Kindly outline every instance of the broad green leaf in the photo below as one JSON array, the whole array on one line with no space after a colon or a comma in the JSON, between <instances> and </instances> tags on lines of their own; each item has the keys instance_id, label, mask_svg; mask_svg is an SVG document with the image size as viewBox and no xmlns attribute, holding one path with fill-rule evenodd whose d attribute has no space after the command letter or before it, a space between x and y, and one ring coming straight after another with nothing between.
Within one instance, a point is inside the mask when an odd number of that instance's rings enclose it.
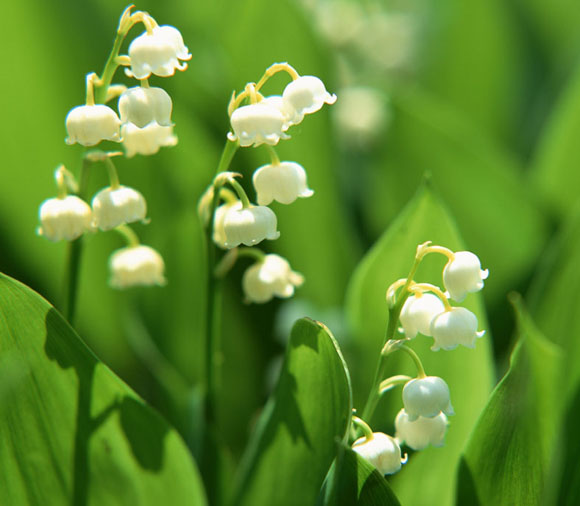
<instances>
[{"instance_id":1,"label":"broad green leaf","mask_svg":"<svg viewBox=\"0 0 580 506\"><path fill-rule=\"evenodd\" d=\"M264 410L242 461L233 500L233 505L264 506L276 505L281 506L314 504L326 475L335 456L337 441L343 440L350 425L351 409L351 396L349 379L345 364L335 341L326 327L319 323L308 319L300 319L294 326L276 390Z\"/></svg>"},{"instance_id":2,"label":"broad green leaf","mask_svg":"<svg viewBox=\"0 0 580 506\"><path fill-rule=\"evenodd\" d=\"M325 506L400 506L399 502L385 479L376 468L350 448L342 447L339 451L339 455L329 473L320 503Z\"/></svg>"},{"instance_id":3,"label":"broad green leaf","mask_svg":"<svg viewBox=\"0 0 580 506\"><path fill-rule=\"evenodd\" d=\"M530 176L535 187L554 213L560 216L566 216L571 208L578 199L578 187L580 187L580 177L578 169L578 160L580 156L580 147L577 141L580 130L580 66L577 66L575 74L571 78L552 110L537 147L535 153Z\"/></svg>"},{"instance_id":4,"label":"broad green leaf","mask_svg":"<svg viewBox=\"0 0 580 506\"><path fill-rule=\"evenodd\" d=\"M543 245L543 240L546 235L546 218L539 210L535 201L522 183L521 169L510 156L488 138L465 117L459 115L444 103L436 100L433 96L415 90L411 92L398 92L394 98L394 119L382 157L370 176L366 201L368 206L367 218L377 235L391 222L412 196L426 172L431 173L433 186L445 201L458 225L466 242L480 257L492 274L486 290L486 298L490 300L500 298L529 272Z\"/></svg>"},{"instance_id":5,"label":"broad green leaf","mask_svg":"<svg viewBox=\"0 0 580 506\"><path fill-rule=\"evenodd\" d=\"M471 436L461 463L458 480L458 504L489 505L546 505L544 483L551 460L562 400L561 393L562 354L560 349L544 337L535 327L516 299L516 309L518 320L519 339L511 358L510 369L495 389Z\"/></svg>"},{"instance_id":6,"label":"broad green leaf","mask_svg":"<svg viewBox=\"0 0 580 506\"><path fill-rule=\"evenodd\" d=\"M419 191L416 197L373 247L355 271L347 295L347 312L354 336L356 367L351 366L357 408L361 409L369 389L385 336L388 314L385 293L390 284L400 278L406 277L413 262L417 245L428 240L456 251L465 249L454 224L446 209L427 186ZM461 347L455 350L431 352L432 339L419 336L410 343L422 360L428 374L442 377L448 383L456 414L451 420L444 448L430 448L412 455L409 462L390 481L397 496L403 504L431 504L435 496L439 505L451 504L455 488L455 469L464 444L491 390L493 373L490 349L491 336L487 335L477 342L474 350ZM402 403L400 389L386 395L372 422L373 430L392 431L392 422ZM414 280L441 285L441 275L446 259L437 255L428 255L421 264ZM394 355L389 366L388 374L417 374L408 357ZM480 328L487 329L480 293L468 296L463 305L476 314ZM489 281L496 275L492 269ZM416 486L419 479L422 486Z\"/></svg>"},{"instance_id":7,"label":"broad green leaf","mask_svg":"<svg viewBox=\"0 0 580 506\"><path fill-rule=\"evenodd\" d=\"M0 504L61 505L123 505L130 504L157 505L163 503L195 505L205 505L205 497L197 469L186 446L176 432L88 350L81 340L53 307L27 287L1 274L0 279L0 369L3 378L0 403Z\"/></svg>"}]
</instances>

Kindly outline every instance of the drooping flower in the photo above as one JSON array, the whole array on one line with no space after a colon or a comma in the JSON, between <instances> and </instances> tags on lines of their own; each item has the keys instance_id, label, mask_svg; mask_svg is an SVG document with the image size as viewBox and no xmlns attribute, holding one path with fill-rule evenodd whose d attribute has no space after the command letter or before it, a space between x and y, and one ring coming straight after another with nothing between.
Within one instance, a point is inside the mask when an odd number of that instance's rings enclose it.
<instances>
[{"instance_id":1,"label":"drooping flower","mask_svg":"<svg viewBox=\"0 0 580 506\"><path fill-rule=\"evenodd\" d=\"M302 121L304 114L298 114L295 109L285 102L282 96L278 95L272 95L264 98L260 103L264 105L272 106L277 109L281 112L284 118L284 128L287 128L293 125L300 123Z\"/></svg>"},{"instance_id":2,"label":"drooping flower","mask_svg":"<svg viewBox=\"0 0 580 506\"><path fill-rule=\"evenodd\" d=\"M171 98L167 92L161 88L155 87L145 87L137 86L126 90L119 98L118 106L120 117L122 123L132 123L137 127L142 128L153 122L166 127L172 126L171 118L172 106Z\"/></svg>"},{"instance_id":3,"label":"drooping flower","mask_svg":"<svg viewBox=\"0 0 580 506\"><path fill-rule=\"evenodd\" d=\"M114 110L105 105L98 104L96 105L83 105L73 108L68 114L66 118L66 128L69 136L64 141L70 145L78 143L84 146L94 146L103 140L120 141L120 120Z\"/></svg>"},{"instance_id":4,"label":"drooping flower","mask_svg":"<svg viewBox=\"0 0 580 506\"><path fill-rule=\"evenodd\" d=\"M233 131L228 133L228 138L232 141L239 140L240 146L245 147L252 146L257 146L264 144L274 145L278 143L280 139L289 139L288 135L284 133L288 127L286 118L278 108L263 101L258 103L242 106L234 110L231 116L231 124Z\"/></svg>"},{"instance_id":5,"label":"drooping flower","mask_svg":"<svg viewBox=\"0 0 580 506\"><path fill-rule=\"evenodd\" d=\"M141 286L162 285L166 284L164 273L164 263L163 259L159 253L151 247L143 245L136 245L122 248L116 251L111 255L109 263L111 275L110 283L113 288L123 289L135 286Z\"/></svg>"},{"instance_id":6,"label":"drooping flower","mask_svg":"<svg viewBox=\"0 0 580 506\"><path fill-rule=\"evenodd\" d=\"M249 267L245 272L242 279L242 286L246 297L250 302L263 303L270 301L274 296L285 298L291 297L294 293L296 287L300 286L304 280L302 275L292 270L287 260L275 254L268 254L261 260Z\"/></svg>"},{"instance_id":7,"label":"drooping flower","mask_svg":"<svg viewBox=\"0 0 580 506\"><path fill-rule=\"evenodd\" d=\"M409 416L404 409L401 409L397 415L395 421L395 426L396 432L395 437L400 443L404 443L411 448L415 450L421 450L425 448L430 444L437 447L443 446L448 423L447 417L442 412L434 417L428 418L420 416L413 421L409 420Z\"/></svg>"},{"instance_id":8,"label":"drooping flower","mask_svg":"<svg viewBox=\"0 0 580 506\"><path fill-rule=\"evenodd\" d=\"M474 254L468 251L461 251L454 253L454 259L448 262L443 271L443 278L444 284L451 298L458 302L462 302L468 293L476 292L482 289L484 285L483 281L488 278L489 270L482 270L479 258Z\"/></svg>"},{"instance_id":9,"label":"drooping flower","mask_svg":"<svg viewBox=\"0 0 580 506\"><path fill-rule=\"evenodd\" d=\"M429 293L413 295L408 297L404 304L400 314L400 320L407 338L414 338L418 332L426 336L431 336L431 322L436 315L444 311L444 304L436 295Z\"/></svg>"},{"instance_id":10,"label":"drooping flower","mask_svg":"<svg viewBox=\"0 0 580 506\"><path fill-rule=\"evenodd\" d=\"M38 230L39 235L43 236L49 240L54 241L64 240L71 241L81 236L87 231L91 229L92 217L91 209L88 204L78 197L73 195L70 195L63 198L53 198L45 200L41 205L39 211L39 217L41 224Z\"/></svg>"},{"instance_id":11,"label":"drooping flower","mask_svg":"<svg viewBox=\"0 0 580 506\"><path fill-rule=\"evenodd\" d=\"M274 200L284 204L289 204L295 201L299 197L304 198L312 196L314 192L308 188L306 178L306 173L304 169L299 163L286 161L266 165L259 168L254 172L253 178L253 182L257 195L257 202L261 205L268 205Z\"/></svg>"},{"instance_id":12,"label":"drooping flower","mask_svg":"<svg viewBox=\"0 0 580 506\"><path fill-rule=\"evenodd\" d=\"M478 322L475 314L463 307L454 307L450 310L447 310L434 317L431 323L431 334L434 339L434 343L431 349L436 352L440 349L449 350L455 349L460 344L469 348L474 348L476 339L482 337L486 331L477 331Z\"/></svg>"},{"instance_id":13,"label":"drooping flower","mask_svg":"<svg viewBox=\"0 0 580 506\"><path fill-rule=\"evenodd\" d=\"M120 186L115 188L109 187L105 188L97 193L92 201L92 206L94 221L94 225L104 231L112 229L120 225L145 220L147 209L145 200L142 194L130 187Z\"/></svg>"},{"instance_id":14,"label":"drooping flower","mask_svg":"<svg viewBox=\"0 0 580 506\"><path fill-rule=\"evenodd\" d=\"M404 408L408 416L409 421L415 421L419 416L429 418L435 417L442 412L448 416L454 414L453 408L450 401L450 394L449 389L446 383L442 378L434 376L428 376L426 377L413 379L406 383L403 389L403 398Z\"/></svg>"},{"instance_id":15,"label":"drooping flower","mask_svg":"<svg viewBox=\"0 0 580 506\"><path fill-rule=\"evenodd\" d=\"M323 82L318 78L314 76L301 76L294 80L286 86L282 96L284 101L288 108L292 108L298 115L311 114L321 109L324 104L332 104L336 102L336 95L331 95L326 89Z\"/></svg>"},{"instance_id":16,"label":"drooping flower","mask_svg":"<svg viewBox=\"0 0 580 506\"><path fill-rule=\"evenodd\" d=\"M407 459L401 457L401 450L399 445L395 439L383 433L373 433L371 438L362 437L356 440L352 445L352 449L371 463L383 474L393 474L399 471Z\"/></svg>"},{"instance_id":17,"label":"drooping flower","mask_svg":"<svg viewBox=\"0 0 580 506\"><path fill-rule=\"evenodd\" d=\"M243 244L247 246L252 246L260 242L265 239L274 240L278 238L280 233L277 229L277 219L275 214L270 208L263 206L250 206L249 208L233 209L235 208L228 209L223 218L223 231L226 237L225 246L230 249Z\"/></svg>"},{"instance_id":18,"label":"drooping flower","mask_svg":"<svg viewBox=\"0 0 580 506\"><path fill-rule=\"evenodd\" d=\"M216 244L218 246L223 249L229 249L226 245L227 241L224 228L224 220L227 213L231 210L242 210L242 204L239 200L235 202L228 202L218 206L215 212L213 228L213 240Z\"/></svg>"},{"instance_id":19,"label":"drooping flower","mask_svg":"<svg viewBox=\"0 0 580 506\"><path fill-rule=\"evenodd\" d=\"M176 69L182 71L187 68L187 64L179 61L192 59L180 33L174 26L154 26L151 33L145 32L132 41L128 51L131 63L131 69L126 69L127 76L139 79L146 79L152 74L163 77L173 76Z\"/></svg>"},{"instance_id":20,"label":"drooping flower","mask_svg":"<svg viewBox=\"0 0 580 506\"><path fill-rule=\"evenodd\" d=\"M168 147L176 145L178 141L177 137L173 133L173 126L162 126L152 122L143 128L139 128L131 123L126 123L121 128L122 139L126 154L129 159L137 154L146 155L151 155L157 153L161 147Z\"/></svg>"}]
</instances>

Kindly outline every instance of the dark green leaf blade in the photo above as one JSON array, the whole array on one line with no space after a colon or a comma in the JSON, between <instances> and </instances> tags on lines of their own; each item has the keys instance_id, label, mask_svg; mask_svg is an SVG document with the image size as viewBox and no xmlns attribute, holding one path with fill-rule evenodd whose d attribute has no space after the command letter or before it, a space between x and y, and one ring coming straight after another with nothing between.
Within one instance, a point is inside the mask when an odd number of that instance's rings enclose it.
<instances>
[{"instance_id":1,"label":"dark green leaf blade","mask_svg":"<svg viewBox=\"0 0 580 506\"><path fill-rule=\"evenodd\" d=\"M173 504L205 505L205 497L197 469L183 441L171 427L92 354L61 316L41 297L25 286L0 274L0 369L5 380L0 394L0 477L0 504L61 505L89 505L160 504L168 501Z\"/></svg>"},{"instance_id":2,"label":"dark green leaf blade","mask_svg":"<svg viewBox=\"0 0 580 506\"><path fill-rule=\"evenodd\" d=\"M562 356L561 350L540 334L515 297L519 328L519 340L512 355L510 369L495 389L467 445L460 467L458 485L458 504L489 505L546 504L544 483L552 458L551 448L554 443L560 415L561 401L560 397Z\"/></svg>"},{"instance_id":3,"label":"dark green leaf blade","mask_svg":"<svg viewBox=\"0 0 580 506\"><path fill-rule=\"evenodd\" d=\"M244 456L233 501L234 505L268 506L273 505L284 506L314 504L325 476L335 456L337 440L343 440L350 424L351 408L350 383L346 367L334 338L323 324L307 319L301 319L295 324L278 384L274 394L266 406Z\"/></svg>"}]
</instances>

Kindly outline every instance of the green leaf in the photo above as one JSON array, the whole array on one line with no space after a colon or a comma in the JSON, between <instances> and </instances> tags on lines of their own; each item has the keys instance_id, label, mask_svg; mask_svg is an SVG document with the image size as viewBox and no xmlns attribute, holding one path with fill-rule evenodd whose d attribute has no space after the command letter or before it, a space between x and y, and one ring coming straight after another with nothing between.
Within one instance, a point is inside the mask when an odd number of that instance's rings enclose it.
<instances>
[{"instance_id":1,"label":"green leaf","mask_svg":"<svg viewBox=\"0 0 580 506\"><path fill-rule=\"evenodd\" d=\"M0 371L3 379L0 394L0 497L0 504L76 505L177 504L202 505L206 503L197 469L185 445L176 432L88 350L80 339L54 308L30 289L4 275L0 275Z\"/></svg>"},{"instance_id":2,"label":"green leaf","mask_svg":"<svg viewBox=\"0 0 580 506\"><path fill-rule=\"evenodd\" d=\"M351 409L350 383L346 366L335 341L328 329L318 322L302 318L294 326L285 360L275 392L265 408L242 461L233 502L234 505L269 506L274 504L278 506L314 504L326 475L336 453L336 441L344 439L350 425Z\"/></svg>"},{"instance_id":3,"label":"green leaf","mask_svg":"<svg viewBox=\"0 0 580 506\"><path fill-rule=\"evenodd\" d=\"M458 504L489 505L546 504L544 483L551 458L561 407L561 378L562 354L560 349L545 338L536 328L528 315L524 313L518 300L514 299L518 321L519 340L512 355L510 369L495 389L468 443L459 471Z\"/></svg>"},{"instance_id":4,"label":"green leaf","mask_svg":"<svg viewBox=\"0 0 580 506\"><path fill-rule=\"evenodd\" d=\"M545 126L536 151L531 169L531 178L535 187L554 213L560 216L566 216L573 205L578 199L578 188L580 184L580 177L578 169L578 160L580 156L580 147L577 141L580 128L580 66L578 66L575 73L558 99Z\"/></svg>"},{"instance_id":5,"label":"green leaf","mask_svg":"<svg viewBox=\"0 0 580 506\"><path fill-rule=\"evenodd\" d=\"M356 405L361 408L371 386L373 373L384 341L388 317L388 308L385 298L386 289L396 280L407 276L413 262L417 245L428 240L456 251L465 249L455 226L447 211L429 188L422 188L415 198L373 247L355 271L347 293L347 312L354 336L355 368L351 362L351 373L354 380ZM487 335L478 341L474 350L461 347L455 350L431 352L432 339L419 336L410 343L420 357L428 374L443 377L448 384L456 414L451 420L444 448L428 448L412 455L408 463L392 479L393 489L403 504L430 504L436 496L438 505L451 504L455 488L455 469L465 442L491 390L493 373L490 349L491 336ZM395 390L384 398L372 421L373 430L391 431L395 415L402 408L401 391ZM428 255L421 264L414 280L441 285L441 273L447 259L438 255ZM402 374L416 375L416 370L411 365L408 357L395 354L389 360L389 375ZM468 295L463 305L477 315L480 329L487 327L480 294ZM417 480L421 480L421 487L417 486ZM491 270L490 279L496 274Z\"/></svg>"},{"instance_id":6,"label":"green leaf","mask_svg":"<svg viewBox=\"0 0 580 506\"><path fill-rule=\"evenodd\" d=\"M341 447L339 455L329 473L321 499L324 506L399 506L400 504L383 475L365 459L348 447Z\"/></svg>"}]
</instances>

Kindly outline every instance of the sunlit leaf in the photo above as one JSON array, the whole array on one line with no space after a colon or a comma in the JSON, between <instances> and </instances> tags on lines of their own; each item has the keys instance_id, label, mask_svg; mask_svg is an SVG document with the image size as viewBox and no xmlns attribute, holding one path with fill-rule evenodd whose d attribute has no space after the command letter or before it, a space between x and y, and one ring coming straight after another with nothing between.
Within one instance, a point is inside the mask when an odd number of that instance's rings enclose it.
<instances>
[{"instance_id":1,"label":"sunlit leaf","mask_svg":"<svg viewBox=\"0 0 580 506\"><path fill-rule=\"evenodd\" d=\"M0 504L60 505L145 504L157 505L163 503L205 505L204 493L196 467L186 446L174 430L88 350L80 339L54 308L38 295L23 285L3 275L0 279L0 368L4 377L0 398L0 492Z\"/></svg>"},{"instance_id":2,"label":"sunlit leaf","mask_svg":"<svg viewBox=\"0 0 580 506\"><path fill-rule=\"evenodd\" d=\"M242 461L233 500L233 505L268 506L275 504L279 506L314 504L324 479L336 453L336 442L343 440L350 424L351 409L350 384L344 362L333 337L322 324L303 318L295 324L276 390L264 410Z\"/></svg>"},{"instance_id":3,"label":"sunlit leaf","mask_svg":"<svg viewBox=\"0 0 580 506\"><path fill-rule=\"evenodd\" d=\"M428 240L456 251L465 249L455 226L446 209L428 187L421 190L410 204L373 247L356 270L347 293L347 309L355 339L353 344L357 356L356 369L351 365L353 385L358 393L357 408L361 409L370 385L385 335L388 313L385 295L388 286L396 280L407 276L415 255L417 245ZM403 504L428 504L435 496L439 505L451 504L455 487L455 469L464 444L491 390L493 371L490 350L490 335L478 340L475 351L461 347L455 350L431 352L432 339L419 336L410 345L419 353L428 374L442 377L449 385L456 414L451 420L444 448L428 448L412 455L408 464L392 478L393 489ZM403 407L399 389L387 395L383 406L378 409L373 420L373 429L391 431L396 412ZM430 254L421 264L415 280L441 285L441 273L447 259ZM468 295L463 305L477 315L480 328L487 328L480 294ZM389 366L389 374L417 374L407 357L394 355ZM417 487L417 480L421 480L421 486ZM496 274L491 270L490 278Z\"/></svg>"}]
</instances>

